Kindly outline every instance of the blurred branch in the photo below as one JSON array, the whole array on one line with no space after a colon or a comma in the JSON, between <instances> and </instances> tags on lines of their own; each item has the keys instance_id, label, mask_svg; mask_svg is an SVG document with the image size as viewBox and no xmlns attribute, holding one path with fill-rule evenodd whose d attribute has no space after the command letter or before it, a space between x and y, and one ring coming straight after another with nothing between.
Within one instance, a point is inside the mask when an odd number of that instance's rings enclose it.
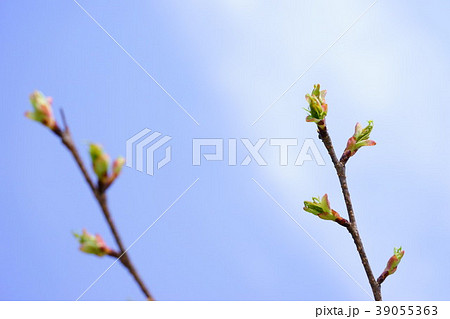
<instances>
[{"instance_id":1,"label":"blurred branch","mask_svg":"<svg viewBox=\"0 0 450 319\"><path fill-rule=\"evenodd\" d=\"M75 160L85 180L93 193L95 198L100 206L102 212L117 244L119 248L119 252L112 251L107 255L119 259L120 261L128 270L148 300L154 300L151 294L141 278L126 252L126 248L114 222L111 215L107 201L106 188L99 182L97 186L91 178L85 166L73 141L69 127L67 123L65 115L63 111L61 111L64 126L63 130L56 126L51 130L61 139L63 144L71 154Z\"/></svg>"}]
</instances>

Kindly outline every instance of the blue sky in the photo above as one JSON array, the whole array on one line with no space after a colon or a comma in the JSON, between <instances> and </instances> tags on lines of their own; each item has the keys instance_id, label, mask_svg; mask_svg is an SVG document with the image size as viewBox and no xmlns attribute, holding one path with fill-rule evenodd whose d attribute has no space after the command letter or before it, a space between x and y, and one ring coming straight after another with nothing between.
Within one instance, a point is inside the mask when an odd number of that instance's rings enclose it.
<instances>
[{"instance_id":1,"label":"blue sky","mask_svg":"<svg viewBox=\"0 0 450 319\"><path fill-rule=\"evenodd\" d=\"M112 263L111 259L82 254L70 232L84 228L102 235L113 247L113 239L94 200L69 154L51 133L22 116L30 107L27 96L36 88L54 97L54 108L64 108L76 142L87 161L87 142L100 142L112 156L125 155L125 141L145 127L172 136L172 161L152 177L128 167L109 192L110 207L126 245L131 243L198 177L198 181L130 251L130 255L157 300L370 300L366 294L251 180L256 179L366 290L371 291L350 237L341 227L301 211L303 200L328 192L333 208L346 216L337 178L322 145L317 144L325 159L325 167L307 161L303 166L292 166L299 149L290 154L288 167L277 166L278 154L269 146L262 151L270 165L227 166L225 162L207 162L192 167L192 138L248 138L254 142L260 138L316 138L314 125L305 122L304 95L318 82L328 91L328 126L338 153L342 152L356 122L375 121L372 137L378 145L361 150L348 164L349 185L361 233L375 274L382 272L394 246L402 245L407 252L396 274L382 285L385 300L449 300L447 271L450 265L446 247L450 222L448 211L449 175L446 119L448 115L449 43L448 2L378 1L255 125L251 125L355 20L374 2L370 1L234 1L78 1L199 123L198 127L72 0L62 1L1 1L0 6L0 60L2 96L1 129L4 153L0 160L1 204L0 242L3 256L0 265L0 300L74 300ZM83 296L83 300L142 300L142 295L123 267L115 265ZM246 155L241 144L237 153L241 161Z\"/></svg>"}]
</instances>

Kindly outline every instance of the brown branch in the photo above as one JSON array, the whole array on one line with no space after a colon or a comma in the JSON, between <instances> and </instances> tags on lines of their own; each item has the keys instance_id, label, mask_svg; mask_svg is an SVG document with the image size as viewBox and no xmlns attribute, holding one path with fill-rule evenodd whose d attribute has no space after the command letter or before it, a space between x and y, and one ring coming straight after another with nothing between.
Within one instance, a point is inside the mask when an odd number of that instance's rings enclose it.
<instances>
[{"instance_id":1,"label":"brown branch","mask_svg":"<svg viewBox=\"0 0 450 319\"><path fill-rule=\"evenodd\" d=\"M53 131L61 140L64 146L67 148L74 158L86 181L94 195L99 205L117 244L119 248L119 252L112 251L109 256L119 259L125 268L126 267L148 300L152 301L154 300L151 294L141 278L126 252L127 250L120 236L113 220L107 203L106 188L102 185L96 185L91 178L84 164L74 143L63 112L61 112L64 125L64 130L62 130L58 127L54 127Z\"/></svg>"},{"instance_id":2,"label":"brown branch","mask_svg":"<svg viewBox=\"0 0 450 319\"><path fill-rule=\"evenodd\" d=\"M337 173L344 198L349 218L350 224L344 225L352 236L358 252L372 290L375 301L382 301L381 288L380 284L376 281L371 268L360 236L358 230L357 225L347 184L345 162L347 161L339 161L334 150L332 142L327 130L326 126L318 129L319 137L324 144L331 158Z\"/></svg>"},{"instance_id":3,"label":"brown branch","mask_svg":"<svg viewBox=\"0 0 450 319\"><path fill-rule=\"evenodd\" d=\"M389 272L385 270L386 271L383 271L381 275L378 277L377 282L380 286L389 275Z\"/></svg>"}]
</instances>

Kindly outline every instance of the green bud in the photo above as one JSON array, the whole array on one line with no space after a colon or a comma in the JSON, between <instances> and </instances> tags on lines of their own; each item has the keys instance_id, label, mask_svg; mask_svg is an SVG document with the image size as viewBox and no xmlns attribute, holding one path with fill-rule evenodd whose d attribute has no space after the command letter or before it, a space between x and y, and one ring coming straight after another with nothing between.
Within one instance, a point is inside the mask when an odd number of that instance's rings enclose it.
<instances>
[{"instance_id":1,"label":"green bud","mask_svg":"<svg viewBox=\"0 0 450 319\"><path fill-rule=\"evenodd\" d=\"M399 264L404 255L405 252L402 249L402 247L398 248L394 248L394 255L390 258L388 262L385 270L388 271L388 274L391 275L396 271Z\"/></svg>"},{"instance_id":2,"label":"green bud","mask_svg":"<svg viewBox=\"0 0 450 319\"><path fill-rule=\"evenodd\" d=\"M118 157L113 163L113 174L116 176L118 176L120 173L125 163L125 159L122 157Z\"/></svg>"},{"instance_id":3,"label":"green bud","mask_svg":"<svg viewBox=\"0 0 450 319\"><path fill-rule=\"evenodd\" d=\"M321 199L318 197L313 197L311 201L304 201L304 205L303 209L306 211L315 215L322 219L335 221L344 226L345 226L349 223L343 218L335 211L331 209L327 193Z\"/></svg>"},{"instance_id":4,"label":"green bud","mask_svg":"<svg viewBox=\"0 0 450 319\"><path fill-rule=\"evenodd\" d=\"M345 149L341 158L341 162L346 163L350 157L354 155L361 147L366 146L372 146L376 145L376 142L372 140L369 140L371 132L373 128L373 121L368 121L368 125L363 129L360 123L357 123L355 127L355 132L353 136L348 139L347 145Z\"/></svg>"},{"instance_id":5,"label":"green bud","mask_svg":"<svg viewBox=\"0 0 450 319\"><path fill-rule=\"evenodd\" d=\"M328 105L326 103L325 98L326 94L326 90L320 91L320 84L316 84L318 85L314 85L314 88L311 94L306 94L305 98L309 105L309 109L304 109L310 114L306 118L306 122L313 122L317 124L321 128L325 128L325 118L327 114L328 109Z\"/></svg>"},{"instance_id":6,"label":"green bud","mask_svg":"<svg viewBox=\"0 0 450 319\"><path fill-rule=\"evenodd\" d=\"M87 232L84 228L82 234L73 233L78 240L80 244L80 250L84 252L89 254L93 254L99 256L103 256L112 252L112 251L106 244L100 235L92 235Z\"/></svg>"},{"instance_id":7,"label":"green bud","mask_svg":"<svg viewBox=\"0 0 450 319\"><path fill-rule=\"evenodd\" d=\"M388 276L394 274L396 271L399 264L403 257L405 252L402 249L402 247L398 248L394 248L394 255L389 259L386 267L382 273L378 278L377 281L380 286Z\"/></svg>"},{"instance_id":8,"label":"green bud","mask_svg":"<svg viewBox=\"0 0 450 319\"><path fill-rule=\"evenodd\" d=\"M53 116L52 108L52 104L53 100L51 97L47 97L43 95L40 91L34 91L30 96L30 101L33 107L33 111L26 111L25 116L35 121L39 122L53 130L57 128L56 122Z\"/></svg>"},{"instance_id":9,"label":"green bud","mask_svg":"<svg viewBox=\"0 0 450 319\"><path fill-rule=\"evenodd\" d=\"M108 173L110 162L110 158L108 154L104 152L102 146L98 144L94 144L92 143L89 147L89 151L94 171L98 177L100 181L105 182L108 178Z\"/></svg>"}]
</instances>

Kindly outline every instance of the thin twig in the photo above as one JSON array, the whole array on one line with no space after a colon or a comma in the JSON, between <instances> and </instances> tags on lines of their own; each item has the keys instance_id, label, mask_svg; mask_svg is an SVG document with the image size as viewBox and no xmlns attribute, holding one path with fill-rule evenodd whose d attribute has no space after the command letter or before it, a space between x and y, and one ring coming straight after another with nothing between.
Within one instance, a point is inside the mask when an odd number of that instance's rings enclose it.
<instances>
[{"instance_id":1,"label":"thin twig","mask_svg":"<svg viewBox=\"0 0 450 319\"><path fill-rule=\"evenodd\" d=\"M346 170L345 163L339 161L334 150L332 142L327 130L326 126L318 129L319 137L324 144L330 156L336 170L345 202L350 222L346 227L353 239L355 244L372 290L375 301L382 301L381 286L376 280L374 276L361 239L358 230L355 215L353 209L349 191L348 188L346 176Z\"/></svg>"},{"instance_id":2,"label":"thin twig","mask_svg":"<svg viewBox=\"0 0 450 319\"><path fill-rule=\"evenodd\" d=\"M58 126L53 131L61 140L64 146L67 148L74 158L83 176L93 193L99 205L117 244L119 248L119 252L113 252L109 254L111 257L118 258L122 264L126 267L148 300L154 301L154 299L138 273L134 265L126 252L126 248L119 234L111 215L107 201L107 197L105 192L106 188L95 184L91 178L84 164L74 143L63 111L60 112L63 120L64 128L62 131Z\"/></svg>"},{"instance_id":3,"label":"thin twig","mask_svg":"<svg viewBox=\"0 0 450 319\"><path fill-rule=\"evenodd\" d=\"M386 271L383 271L381 275L378 277L377 282L380 286L389 275L389 272L385 270Z\"/></svg>"}]
</instances>

